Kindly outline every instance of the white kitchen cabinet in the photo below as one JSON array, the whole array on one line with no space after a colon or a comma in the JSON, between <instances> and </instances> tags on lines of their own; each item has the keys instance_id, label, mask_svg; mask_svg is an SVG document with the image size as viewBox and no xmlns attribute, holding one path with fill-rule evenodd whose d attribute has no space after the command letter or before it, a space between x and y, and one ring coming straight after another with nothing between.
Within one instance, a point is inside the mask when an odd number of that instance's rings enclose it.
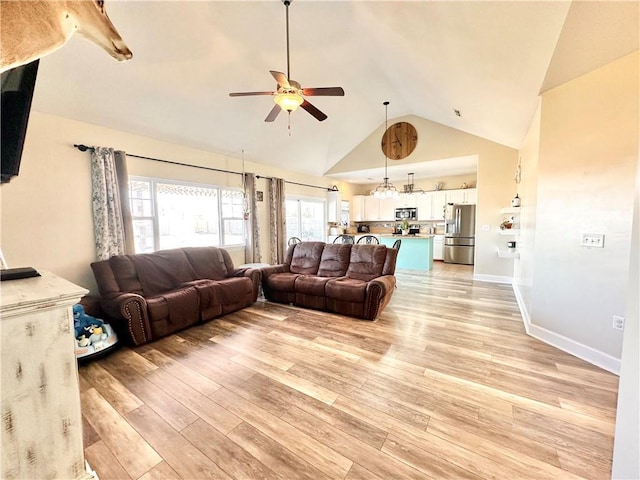
<instances>
[{"instance_id":1,"label":"white kitchen cabinet","mask_svg":"<svg viewBox=\"0 0 640 480\"><path fill-rule=\"evenodd\" d=\"M336 191L328 191L327 194L327 222L332 223L339 223L341 218L341 208L342 210L341 200L342 200L340 192Z\"/></svg>"},{"instance_id":2,"label":"white kitchen cabinet","mask_svg":"<svg viewBox=\"0 0 640 480\"><path fill-rule=\"evenodd\" d=\"M477 188L468 188L466 189L458 189L450 190L446 191L447 195L447 203L466 204L475 204L477 199Z\"/></svg>"},{"instance_id":3,"label":"white kitchen cabinet","mask_svg":"<svg viewBox=\"0 0 640 480\"><path fill-rule=\"evenodd\" d=\"M397 205L397 199L393 198L380 198L379 201L379 220L386 221L395 221L395 209Z\"/></svg>"},{"instance_id":4,"label":"white kitchen cabinet","mask_svg":"<svg viewBox=\"0 0 640 480\"><path fill-rule=\"evenodd\" d=\"M425 192L425 193L414 195L416 199L416 205L418 217L420 221L432 219L432 205L433 197L432 192Z\"/></svg>"},{"instance_id":5,"label":"white kitchen cabinet","mask_svg":"<svg viewBox=\"0 0 640 480\"><path fill-rule=\"evenodd\" d=\"M472 204L476 204L477 202L477 189L475 188L464 189L465 194L464 203Z\"/></svg>"},{"instance_id":6,"label":"white kitchen cabinet","mask_svg":"<svg viewBox=\"0 0 640 480\"><path fill-rule=\"evenodd\" d=\"M464 203L465 196L464 194L465 190L461 189L458 189L454 190L450 190L446 191L447 203L461 204Z\"/></svg>"},{"instance_id":7,"label":"white kitchen cabinet","mask_svg":"<svg viewBox=\"0 0 640 480\"><path fill-rule=\"evenodd\" d=\"M380 219L380 199L373 196L364 196L364 221L376 221Z\"/></svg>"},{"instance_id":8,"label":"white kitchen cabinet","mask_svg":"<svg viewBox=\"0 0 640 480\"><path fill-rule=\"evenodd\" d=\"M443 250L444 240L444 235L434 235L433 242L433 260L444 260Z\"/></svg>"},{"instance_id":9,"label":"white kitchen cabinet","mask_svg":"<svg viewBox=\"0 0 640 480\"><path fill-rule=\"evenodd\" d=\"M365 200L366 196L358 195L354 195L351 200L350 208L350 212L351 220L357 222L365 220Z\"/></svg>"},{"instance_id":10,"label":"white kitchen cabinet","mask_svg":"<svg viewBox=\"0 0 640 480\"><path fill-rule=\"evenodd\" d=\"M432 206L431 219L438 220L443 220L444 218L445 207L448 201L447 198L447 192L442 190L432 192Z\"/></svg>"},{"instance_id":11,"label":"white kitchen cabinet","mask_svg":"<svg viewBox=\"0 0 640 480\"><path fill-rule=\"evenodd\" d=\"M400 193L396 203L398 208L412 208L417 207L417 198L420 194L414 194Z\"/></svg>"}]
</instances>

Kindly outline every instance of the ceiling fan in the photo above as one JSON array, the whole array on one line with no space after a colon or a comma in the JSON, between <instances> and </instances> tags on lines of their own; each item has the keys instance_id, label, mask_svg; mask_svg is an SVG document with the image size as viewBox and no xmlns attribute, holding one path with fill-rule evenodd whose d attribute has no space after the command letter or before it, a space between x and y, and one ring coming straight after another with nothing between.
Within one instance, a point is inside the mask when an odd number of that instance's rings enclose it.
<instances>
[{"instance_id":1,"label":"ceiling fan","mask_svg":"<svg viewBox=\"0 0 640 480\"><path fill-rule=\"evenodd\" d=\"M325 120L327 116L303 97L308 96L344 96L344 90L340 87L301 88L301 84L290 78L290 70L289 33L289 6L293 0L282 0L286 9L286 37L287 59L287 74L272 70L270 72L277 82L277 91L249 92L238 92L228 94L232 97L260 95L269 95L274 96L274 100L276 104L265 119L265 122L273 122L276 118L281 110L287 111L289 114L294 111L300 106L319 121Z\"/></svg>"}]
</instances>

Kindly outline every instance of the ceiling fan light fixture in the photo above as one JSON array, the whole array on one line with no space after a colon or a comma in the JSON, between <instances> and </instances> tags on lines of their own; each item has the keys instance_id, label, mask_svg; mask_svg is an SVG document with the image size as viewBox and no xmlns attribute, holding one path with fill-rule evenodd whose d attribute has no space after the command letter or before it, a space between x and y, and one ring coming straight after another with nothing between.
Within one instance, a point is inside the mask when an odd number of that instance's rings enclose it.
<instances>
[{"instance_id":1,"label":"ceiling fan light fixture","mask_svg":"<svg viewBox=\"0 0 640 480\"><path fill-rule=\"evenodd\" d=\"M279 93L274 96L274 102L280 106L284 111L291 112L295 111L304 101L303 97L300 94L291 92L287 92L283 93Z\"/></svg>"}]
</instances>

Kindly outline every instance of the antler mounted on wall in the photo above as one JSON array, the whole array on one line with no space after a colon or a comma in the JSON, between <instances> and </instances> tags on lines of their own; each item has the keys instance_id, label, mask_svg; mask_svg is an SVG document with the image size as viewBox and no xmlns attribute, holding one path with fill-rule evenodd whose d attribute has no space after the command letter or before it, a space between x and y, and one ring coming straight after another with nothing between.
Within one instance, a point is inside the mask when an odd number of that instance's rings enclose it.
<instances>
[{"instance_id":1,"label":"antler mounted on wall","mask_svg":"<svg viewBox=\"0 0 640 480\"><path fill-rule=\"evenodd\" d=\"M122 61L132 58L132 53L120 36L108 17L102 0L70 0L66 1L0 1L0 72L28 63L51 53L63 46L76 31L83 36L100 46L115 59Z\"/></svg>"}]
</instances>

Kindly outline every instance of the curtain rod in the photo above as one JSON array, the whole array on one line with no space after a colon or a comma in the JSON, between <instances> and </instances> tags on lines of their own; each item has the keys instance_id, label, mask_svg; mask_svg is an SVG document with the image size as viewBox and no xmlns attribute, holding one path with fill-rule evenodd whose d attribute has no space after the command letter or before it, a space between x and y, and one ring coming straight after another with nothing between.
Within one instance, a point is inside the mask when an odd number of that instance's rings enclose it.
<instances>
[{"instance_id":1,"label":"curtain rod","mask_svg":"<svg viewBox=\"0 0 640 480\"><path fill-rule=\"evenodd\" d=\"M126 153L127 156L160 162L174 165L185 166L224 173L242 175L242 172L238 172L215 168L195 165L160 159L151 157L136 155L137 154ZM288 181L285 180L286 183L329 191L338 191L337 185L334 185L330 188ZM73 144L74 147L83 152L89 150L94 151L95 147L82 144ZM257 179L263 178L264 179L271 179L274 177L268 177L256 175Z\"/></svg>"},{"instance_id":2,"label":"curtain rod","mask_svg":"<svg viewBox=\"0 0 640 480\"><path fill-rule=\"evenodd\" d=\"M312 188L321 189L327 191L339 191L337 185L333 185L332 187L324 187L307 184L290 181L285 180L285 183L297 185ZM256 176L257 179L266 179L270 180L274 178L275 177L269 177L257 175Z\"/></svg>"},{"instance_id":3,"label":"curtain rod","mask_svg":"<svg viewBox=\"0 0 640 480\"><path fill-rule=\"evenodd\" d=\"M215 168L195 165L160 159L151 157L136 155L137 154L126 153L127 156L149 160L175 165L184 166L225 173L232 174L242 175L242 172L238 172ZM74 144L74 147L83 152L89 150L94 151L95 147L83 145L84 144Z\"/></svg>"}]
</instances>

